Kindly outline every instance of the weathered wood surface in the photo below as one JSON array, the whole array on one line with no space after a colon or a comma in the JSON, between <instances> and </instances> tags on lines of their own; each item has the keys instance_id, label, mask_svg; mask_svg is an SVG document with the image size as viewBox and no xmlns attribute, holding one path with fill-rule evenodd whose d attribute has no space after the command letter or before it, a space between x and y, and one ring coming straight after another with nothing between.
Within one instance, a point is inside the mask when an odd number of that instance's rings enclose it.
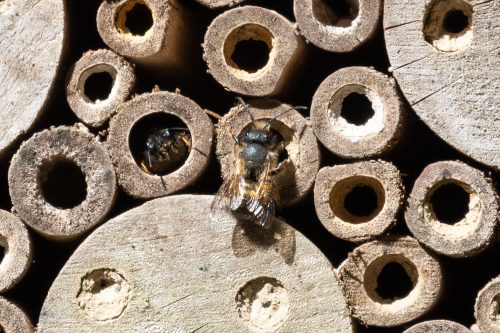
<instances>
[{"instance_id":1,"label":"weathered wood surface","mask_svg":"<svg viewBox=\"0 0 500 333\"><path fill-rule=\"evenodd\" d=\"M42 1L28 0L6 0L0 2L0 120L0 156L20 136L30 128L43 111L46 103L52 92L62 53L65 23L64 5L62 0L46 0Z\"/></svg>"},{"instance_id":2,"label":"weathered wood surface","mask_svg":"<svg viewBox=\"0 0 500 333\"><path fill-rule=\"evenodd\" d=\"M409 103L424 122L439 136L458 150L482 163L500 170L500 118L498 114L500 102L500 38L500 2L477 0L467 2L460 0L441 1L439 6L429 5L430 0L386 0L385 5L384 18L385 40L392 71ZM459 10L467 19L467 26L462 29L457 21L445 16L454 10ZM448 31L460 30L456 34ZM427 8L431 13L428 17Z\"/></svg>"},{"instance_id":3,"label":"weathered wood surface","mask_svg":"<svg viewBox=\"0 0 500 333\"><path fill-rule=\"evenodd\" d=\"M68 261L51 287L42 309L38 326L39 333L92 332L259 332L353 332L343 296L336 275L329 262L317 248L301 234L278 220L269 231L256 226L239 223L232 217L224 213L213 220L209 217L212 196L182 195L156 199L125 213L109 221L87 238Z\"/></svg>"}]
</instances>

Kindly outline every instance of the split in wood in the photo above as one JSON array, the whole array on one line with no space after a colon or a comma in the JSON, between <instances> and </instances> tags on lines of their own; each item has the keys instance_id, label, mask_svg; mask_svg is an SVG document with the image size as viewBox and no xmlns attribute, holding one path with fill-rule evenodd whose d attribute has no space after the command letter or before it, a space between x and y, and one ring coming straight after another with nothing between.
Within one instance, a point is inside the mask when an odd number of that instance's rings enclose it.
<instances>
[{"instance_id":1,"label":"split in wood","mask_svg":"<svg viewBox=\"0 0 500 333\"><path fill-rule=\"evenodd\" d=\"M344 289L344 294L352 310L353 316L359 319L363 324L368 325L388 327L401 325L417 318L430 310L439 299L442 281L442 274L439 262L426 252L415 239L408 237L392 237L366 243L358 247L353 251L339 268L339 273Z\"/></svg>"},{"instance_id":2,"label":"split in wood","mask_svg":"<svg viewBox=\"0 0 500 333\"><path fill-rule=\"evenodd\" d=\"M318 88L314 95L311 107L311 122L317 137L332 153L345 158L365 158L380 155L393 147L399 137L403 120L403 106L397 91L394 80L379 72L367 67L347 67L339 70L327 77Z\"/></svg>"},{"instance_id":3,"label":"split in wood","mask_svg":"<svg viewBox=\"0 0 500 333\"><path fill-rule=\"evenodd\" d=\"M9 190L13 205L15 211L23 221L44 237L60 240L72 239L87 231L102 221L113 205L116 192L116 178L111 160L104 146L92 135L83 129L75 127L57 127L34 134L30 139L24 142L12 159L8 174Z\"/></svg>"},{"instance_id":4,"label":"split in wood","mask_svg":"<svg viewBox=\"0 0 500 333\"><path fill-rule=\"evenodd\" d=\"M279 191L281 206L288 206L298 201L306 195L312 187L320 164L320 153L316 138L313 133L312 129L301 114L290 106L275 100L265 99L248 100L249 110L256 124L267 124L271 119L270 128L278 133L285 142L286 156L282 156L277 173L273 176L273 180ZM221 165L222 176L225 180L230 176L235 166L236 156L234 136L237 136L252 126L252 120L242 105L236 105L221 120L217 127L217 144L216 153L218 161Z\"/></svg>"},{"instance_id":5,"label":"split in wood","mask_svg":"<svg viewBox=\"0 0 500 333\"><path fill-rule=\"evenodd\" d=\"M479 253L494 241L498 209L497 196L489 178L480 171L460 162L450 161L441 161L427 166L416 180L409 198L405 216L408 227L413 234L419 241L438 253L453 257L465 257Z\"/></svg>"},{"instance_id":6,"label":"split in wood","mask_svg":"<svg viewBox=\"0 0 500 333\"><path fill-rule=\"evenodd\" d=\"M303 40L296 32L293 23L274 11L259 7L251 6L244 6L226 11L214 19L206 33L204 43L204 58L207 63L210 74L224 87L239 94L257 96L275 95L284 90L289 82L292 74L302 57L304 46Z\"/></svg>"},{"instance_id":7,"label":"split in wood","mask_svg":"<svg viewBox=\"0 0 500 333\"><path fill-rule=\"evenodd\" d=\"M216 9L224 7L232 7L242 3L247 0L197 0L197 2L211 9Z\"/></svg>"},{"instance_id":8,"label":"split in wood","mask_svg":"<svg viewBox=\"0 0 500 333\"><path fill-rule=\"evenodd\" d=\"M163 92L155 92L138 96L122 105L111 121L107 144L115 166L119 184L124 191L134 197L146 199L168 195L187 187L198 179L206 168L210 157L213 137L213 125L205 112L194 102L188 98L175 93ZM157 130L183 129L190 136L185 155L177 150L183 147L175 146L172 150L168 148L168 157L163 157L173 163L164 171L155 173L155 169L148 165L148 157L156 158L148 154L147 142ZM168 145L168 141L162 141L161 146ZM150 152L155 155L155 150Z\"/></svg>"},{"instance_id":9,"label":"split in wood","mask_svg":"<svg viewBox=\"0 0 500 333\"><path fill-rule=\"evenodd\" d=\"M72 110L81 121L86 124L93 127L98 127L103 125L123 102L130 96L135 83L135 75L133 66L122 57L108 50L103 49L95 51L87 51L68 72L66 91L66 97Z\"/></svg>"},{"instance_id":10,"label":"split in wood","mask_svg":"<svg viewBox=\"0 0 500 333\"><path fill-rule=\"evenodd\" d=\"M396 167L389 162L379 161L368 161L322 168L318 173L314 188L314 200L316 212L321 222L330 233L342 239L355 242L361 242L382 235L396 223L396 216L404 196L404 191L400 174Z\"/></svg>"},{"instance_id":11,"label":"split in wood","mask_svg":"<svg viewBox=\"0 0 500 333\"><path fill-rule=\"evenodd\" d=\"M445 320L431 320L429 321L421 322L405 330L403 333L471 333L471 330L457 323L451 321Z\"/></svg>"},{"instance_id":12,"label":"split in wood","mask_svg":"<svg viewBox=\"0 0 500 333\"><path fill-rule=\"evenodd\" d=\"M327 51L336 52L349 52L355 49L372 37L376 29L379 18L382 8L382 0L339 0L335 1L327 0L294 0L294 12L300 32L303 35L316 46Z\"/></svg>"},{"instance_id":13,"label":"split in wood","mask_svg":"<svg viewBox=\"0 0 500 333\"><path fill-rule=\"evenodd\" d=\"M6 299L0 296L0 327L2 332L9 333L34 333L35 331L33 326L31 322L25 312L17 306Z\"/></svg>"},{"instance_id":14,"label":"split in wood","mask_svg":"<svg viewBox=\"0 0 500 333\"><path fill-rule=\"evenodd\" d=\"M490 281L478 294L475 305L474 310L477 325L481 332L500 332L500 276L498 276Z\"/></svg>"}]
</instances>

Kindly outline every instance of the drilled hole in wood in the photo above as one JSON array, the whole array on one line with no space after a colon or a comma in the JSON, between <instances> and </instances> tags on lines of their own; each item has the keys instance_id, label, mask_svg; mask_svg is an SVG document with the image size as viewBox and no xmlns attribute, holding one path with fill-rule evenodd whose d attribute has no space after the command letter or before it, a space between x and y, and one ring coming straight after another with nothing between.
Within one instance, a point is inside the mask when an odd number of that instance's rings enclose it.
<instances>
[{"instance_id":1,"label":"drilled hole in wood","mask_svg":"<svg viewBox=\"0 0 500 333\"><path fill-rule=\"evenodd\" d=\"M138 0L134 1L129 1L119 8L117 12L116 23L115 23L118 30L122 33L140 37L146 35L153 25L153 16L150 7L143 1Z\"/></svg>"},{"instance_id":2,"label":"drilled hole in wood","mask_svg":"<svg viewBox=\"0 0 500 333\"><path fill-rule=\"evenodd\" d=\"M351 26L353 21L359 16L359 0L313 0L312 9L313 7L313 13L317 20L323 24L338 27L347 27Z\"/></svg>"},{"instance_id":3,"label":"drilled hole in wood","mask_svg":"<svg viewBox=\"0 0 500 333\"><path fill-rule=\"evenodd\" d=\"M456 223L464 219L469 211L470 194L459 184L452 183L448 183L438 187L438 188L434 190L430 198L430 202L435 216L441 223L452 224Z\"/></svg>"},{"instance_id":4,"label":"drilled hole in wood","mask_svg":"<svg viewBox=\"0 0 500 333\"><path fill-rule=\"evenodd\" d=\"M465 15L463 11L459 10L452 10L447 12L444 18L443 25L444 29L451 33L459 33L468 27L469 23L469 18Z\"/></svg>"},{"instance_id":5,"label":"drilled hole in wood","mask_svg":"<svg viewBox=\"0 0 500 333\"><path fill-rule=\"evenodd\" d=\"M39 174L39 181L43 197L50 204L55 207L62 209L69 209L78 205L84 201L87 195L87 185L85 177L82 171L75 162L64 157L57 157L50 161L47 161L41 166Z\"/></svg>"},{"instance_id":6,"label":"drilled hole in wood","mask_svg":"<svg viewBox=\"0 0 500 333\"><path fill-rule=\"evenodd\" d=\"M340 116L344 118L347 122L357 126L366 124L374 115L375 113L372 107L372 103L365 95L354 92L352 92L343 99L341 112Z\"/></svg>"},{"instance_id":7,"label":"drilled hole in wood","mask_svg":"<svg viewBox=\"0 0 500 333\"><path fill-rule=\"evenodd\" d=\"M113 87L114 80L111 74L105 71L91 74L85 81L84 86L84 94L90 101L94 103L99 100L101 101L106 100L109 96Z\"/></svg>"}]
</instances>

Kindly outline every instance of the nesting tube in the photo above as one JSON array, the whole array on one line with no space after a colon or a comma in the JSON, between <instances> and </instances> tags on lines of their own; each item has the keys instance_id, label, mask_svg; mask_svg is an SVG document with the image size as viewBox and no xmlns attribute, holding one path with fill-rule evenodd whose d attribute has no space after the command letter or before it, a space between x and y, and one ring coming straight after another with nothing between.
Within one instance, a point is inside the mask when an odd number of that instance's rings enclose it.
<instances>
[{"instance_id":1,"label":"nesting tube","mask_svg":"<svg viewBox=\"0 0 500 333\"><path fill-rule=\"evenodd\" d=\"M9 333L34 333L35 331L33 326L27 315L20 308L4 298L0 296L0 327L2 328L2 332Z\"/></svg>"},{"instance_id":2,"label":"nesting tube","mask_svg":"<svg viewBox=\"0 0 500 333\"><path fill-rule=\"evenodd\" d=\"M216 17L207 30L203 46L204 50L204 58L208 65L209 73L225 88L234 92L245 95L258 96L275 95L284 90L290 81L290 77L300 60L303 53L304 45L303 39L296 33L293 23L274 11L259 7L251 6L244 6L226 11Z\"/></svg>"},{"instance_id":3,"label":"nesting tube","mask_svg":"<svg viewBox=\"0 0 500 333\"><path fill-rule=\"evenodd\" d=\"M403 119L403 106L393 79L371 68L363 67L347 67L339 70L327 77L320 85L314 94L311 109L311 119L315 134L327 149L335 154L344 158L365 158L380 155L393 147L399 137Z\"/></svg>"},{"instance_id":4,"label":"nesting tube","mask_svg":"<svg viewBox=\"0 0 500 333\"><path fill-rule=\"evenodd\" d=\"M66 98L72 110L81 121L86 124L93 127L98 127L103 125L123 102L130 96L135 82L135 75L133 66L122 57L109 50L102 49L95 51L88 51L78 60L68 73L66 92Z\"/></svg>"},{"instance_id":5,"label":"nesting tube","mask_svg":"<svg viewBox=\"0 0 500 333\"><path fill-rule=\"evenodd\" d=\"M376 29L382 6L382 0L355 0L339 1L317 0L294 0L294 14L301 34L318 47L327 51L336 52L348 52L355 49L371 38Z\"/></svg>"},{"instance_id":6,"label":"nesting tube","mask_svg":"<svg viewBox=\"0 0 500 333\"><path fill-rule=\"evenodd\" d=\"M213 136L213 125L205 112L193 101L179 94L166 92L154 92L138 96L122 105L116 116L112 118L107 143L111 155L116 168L119 184L124 191L134 197L146 199L168 195L180 190L193 183L199 178L207 166L211 151ZM148 170L145 166L147 159L155 154L155 150L148 151L146 145L149 138L157 139L155 133L159 130L173 130L172 135L179 128L185 128L185 133L189 133L190 139L190 149L185 159L177 167L164 174L157 174L152 170ZM178 146L174 146L170 158L176 158L176 153Z\"/></svg>"},{"instance_id":7,"label":"nesting tube","mask_svg":"<svg viewBox=\"0 0 500 333\"><path fill-rule=\"evenodd\" d=\"M12 159L8 173L9 190L14 210L24 222L43 236L58 240L72 239L87 231L103 220L107 213L111 209L116 193L116 184L115 174L110 156L103 145L94 136L83 129L75 127L66 127L62 126L37 133L23 143Z\"/></svg>"},{"instance_id":8,"label":"nesting tube","mask_svg":"<svg viewBox=\"0 0 500 333\"><path fill-rule=\"evenodd\" d=\"M360 242L382 235L396 223L396 216L404 196L404 192L401 177L397 168L392 163L381 161L368 161L322 168L318 173L314 188L314 200L316 212L322 224L335 236L349 241Z\"/></svg>"},{"instance_id":9,"label":"nesting tube","mask_svg":"<svg viewBox=\"0 0 500 333\"><path fill-rule=\"evenodd\" d=\"M453 257L462 257L477 254L495 240L495 227L499 210L497 196L489 178L482 172L463 163L455 161L442 161L428 165L416 180L408 200L408 204L405 214L406 221L410 230L419 241L438 253Z\"/></svg>"},{"instance_id":10,"label":"nesting tube","mask_svg":"<svg viewBox=\"0 0 500 333\"><path fill-rule=\"evenodd\" d=\"M265 99L248 100L249 113L244 110L244 106L240 105L235 106L222 118L217 127L217 142L216 155L220 164L223 178L227 179L233 171L237 160L234 137L255 126L259 128L265 128L268 123L270 128L279 133L285 144L286 156L282 156L277 172L272 177L273 181L279 190L280 202L282 206L288 206L298 201L306 195L312 187L320 164L320 154L318 145L312 129L302 115L290 106L275 100ZM253 125L249 112L254 120Z\"/></svg>"},{"instance_id":11,"label":"nesting tube","mask_svg":"<svg viewBox=\"0 0 500 333\"><path fill-rule=\"evenodd\" d=\"M247 0L197 0L197 2L211 9L215 9L224 7L235 6Z\"/></svg>"},{"instance_id":12,"label":"nesting tube","mask_svg":"<svg viewBox=\"0 0 500 333\"><path fill-rule=\"evenodd\" d=\"M388 327L401 325L417 318L430 310L439 298L442 281L442 274L439 262L425 251L416 240L410 237L392 237L386 239L369 242L357 247L339 267L339 273L344 289L345 296L353 312L353 316L359 319L363 324L368 325Z\"/></svg>"},{"instance_id":13,"label":"nesting tube","mask_svg":"<svg viewBox=\"0 0 500 333\"><path fill-rule=\"evenodd\" d=\"M118 1L103 1L98 9L97 18L97 28L102 39L112 50L121 55L131 59L134 63L153 68L174 70L182 67L182 60L187 54L187 29L189 25L183 22L186 14L179 1L175 0L120 0Z\"/></svg>"},{"instance_id":14,"label":"nesting tube","mask_svg":"<svg viewBox=\"0 0 500 333\"><path fill-rule=\"evenodd\" d=\"M31 264L32 252L30 237L24 224L14 215L6 211L0 210L0 246L3 248L4 256L0 264L0 291L4 291L13 287L25 274Z\"/></svg>"},{"instance_id":15,"label":"nesting tube","mask_svg":"<svg viewBox=\"0 0 500 333\"><path fill-rule=\"evenodd\" d=\"M414 325L403 332L404 333L431 333L429 332L436 333L471 333L471 330L457 323L451 321L445 320L430 320Z\"/></svg>"},{"instance_id":16,"label":"nesting tube","mask_svg":"<svg viewBox=\"0 0 500 333\"><path fill-rule=\"evenodd\" d=\"M481 332L500 332L500 276L498 276L490 281L478 294L475 305L474 310L477 325Z\"/></svg>"}]
</instances>

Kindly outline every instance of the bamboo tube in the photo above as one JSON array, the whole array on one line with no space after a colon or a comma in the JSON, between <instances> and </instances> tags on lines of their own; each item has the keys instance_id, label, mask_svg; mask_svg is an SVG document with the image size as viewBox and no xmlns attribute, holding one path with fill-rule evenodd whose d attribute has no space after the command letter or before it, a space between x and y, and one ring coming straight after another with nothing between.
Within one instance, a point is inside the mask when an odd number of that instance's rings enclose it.
<instances>
[{"instance_id":1,"label":"bamboo tube","mask_svg":"<svg viewBox=\"0 0 500 333\"><path fill-rule=\"evenodd\" d=\"M500 332L500 276L498 276L490 281L478 294L475 305L474 310L477 325L481 332Z\"/></svg>"},{"instance_id":2,"label":"bamboo tube","mask_svg":"<svg viewBox=\"0 0 500 333\"><path fill-rule=\"evenodd\" d=\"M316 46L324 50L334 52L349 52L355 49L371 38L376 29L382 7L382 0L358 0L338 1L316 0L294 0L294 12L300 32L303 35Z\"/></svg>"},{"instance_id":3,"label":"bamboo tube","mask_svg":"<svg viewBox=\"0 0 500 333\"><path fill-rule=\"evenodd\" d=\"M305 237L280 220L276 220L270 230L236 221L230 214L219 215L216 221L209 217L213 196L181 195L156 199L112 219L98 229L78 248L62 270L49 291L41 312L38 329L40 333L63 332L69 329L74 333L85 332L149 332L153 331L180 332L206 331L213 332L304 332L319 333L336 331L353 333L353 328L336 274L323 254Z\"/></svg>"},{"instance_id":4,"label":"bamboo tube","mask_svg":"<svg viewBox=\"0 0 500 333\"><path fill-rule=\"evenodd\" d=\"M59 0L50 0L35 2L26 0L0 1L0 48L1 52L0 63L0 119L0 156L6 154L6 150L28 130L45 110L48 99L52 96L63 49L63 39L65 35L65 12L64 3Z\"/></svg>"},{"instance_id":5,"label":"bamboo tube","mask_svg":"<svg viewBox=\"0 0 500 333\"><path fill-rule=\"evenodd\" d=\"M445 320L432 320L416 324L409 328L402 333L431 333L429 332L436 333L471 333L471 330L457 323L451 321Z\"/></svg>"},{"instance_id":6,"label":"bamboo tube","mask_svg":"<svg viewBox=\"0 0 500 333\"><path fill-rule=\"evenodd\" d=\"M66 97L71 109L82 122L93 127L98 127L103 125L123 102L131 95L135 80L134 67L122 57L108 50L102 49L95 51L89 51L84 54L69 71L67 76Z\"/></svg>"},{"instance_id":7,"label":"bamboo tube","mask_svg":"<svg viewBox=\"0 0 500 333\"><path fill-rule=\"evenodd\" d=\"M386 46L393 74L406 98L419 117L441 138L458 150L482 163L500 169L500 155L497 150L500 145L500 123L498 119L498 107L500 103L497 75L500 62L497 52L499 45L498 39L490 37L500 35L500 27L497 23L500 18L500 3L496 1L468 1L464 0L434 1L423 0L411 1L389 0L384 2L384 25Z\"/></svg>"},{"instance_id":8,"label":"bamboo tube","mask_svg":"<svg viewBox=\"0 0 500 333\"><path fill-rule=\"evenodd\" d=\"M30 238L27 230L24 224L16 217L12 214L6 211L0 210L0 246L3 248L4 254L0 264L0 291L5 291L11 288L21 280L27 271L31 263L32 251Z\"/></svg>"},{"instance_id":9,"label":"bamboo tube","mask_svg":"<svg viewBox=\"0 0 500 333\"><path fill-rule=\"evenodd\" d=\"M34 333L34 329L29 319L23 310L4 298L0 296L0 327L2 328L2 332L9 333Z\"/></svg>"},{"instance_id":10,"label":"bamboo tube","mask_svg":"<svg viewBox=\"0 0 500 333\"><path fill-rule=\"evenodd\" d=\"M281 162L277 174L273 176L273 180L279 191L281 206L288 206L302 199L312 188L320 163L320 154L318 145L312 130L304 117L290 106L276 100L264 99L248 100L249 111L258 127L265 127L273 117L279 116L270 123L270 128L278 132L285 142L286 158ZM217 140L216 155L221 167L221 171L223 179L230 177L234 169L237 157L235 153L235 141L233 135L237 136L251 127L252 119L240 104L231 109L220 121L217 127Z\"/></svg>"},{"instance_id":11,"label":"bamboo tube","mask_svg":"<svg viewBox=\"0 0 500 333\"><path fill-rule=\"evenodd\" d=\"M223 7L232 7L242 3L247 0L197 0L197 2L211 9L217 9Z\"/></svg>"},{"instance_id":12,"label":"bamboo tube","mask_svg":"<svg viewBox=\"0 0 500 333\"><path fill-rule=\"evenodd\" d=\"M209 73L225 88L234 92L245 95L260 96L275 95L283 91L290 82L290 78L302 57L304 46L303 40L296 32L293 23L274 11L259 7L251 6L245 6L228 10L216 17L207 30L203 46L204 50L204 58L207 63Z\"/></svg>"},{"instance_id":13,"label":"bamboo tube","mask_svg":"<svg viewBox=\"0 0 500 333\"><path fill-rule=\"evenodd\" d=\"M187 30L189 25L184 22L186 13L180 2L176 0L121 0L117 1L103 1L97 13L97 27L100 35L104 42L115 52L130 59L135 63L155 69L174 71L183 67L183 60L187 55Z\"/></svg>"},{"instance_id":14,"label":"bamboo tube","mask_svg":"<svg viewBox=\"0 0 500 333\"><path fill-rule=\"evenodd\" d=\"M339 276L343 285L344 293L353 315L365 325L381 326L386 327L401 325L417 318L430 310L439 299L442 281L442 274L439 262L430 255L412 237L394 237L383 240L378 240L363 244L353 251L339 268Z\"/></svg>"},{"instance_id":15,"label":"bamboo tube","mask_svg":"<svg viewBox=\"0 0 500 333\"><path fill-rule=\"evenodd\" d=\"M398 139L403 121L403 106L399 97L394 80L371 68L363 67L347 67L339 70L327 77L318 88L314 95L311 107L311 121L316 135L326 148L337 155L346 158L365 158L380 155L392 148Z\"/></svg>"},{"instance_id":16,"label":"bamboo tube","mask_svg":"<svg viewBox=\"0 0 500 333\"><path fill-rule=\"evenodd\" d=\"M354 242L362 242L381 235L393 226L396 222L396 215L404 197L404 191L400 174L396 167L392 163L381 161L367 161L355 163L322 168L317 175L314 190L314 200L316 213L321 222L330 233L342 239Z\"/></svg>"},{"instance_id":17,"label":"bamboo tube","mask_svg":"<svg viewBox=\"0 0 500 333\"><path fill-rule=\"evenodd\" d=\"M104 147L94 136L83 129L75 127L56 127L35 134L29 139L23 143L12 159L8 173L9 191L15 211L23 221L40 234L45 237L57 240L68 240L76 237L87 231L103 220L113 204L116 192L115 175L110 157Z\"/></svg>"},{"instance_id":18,"label":"bamboo tube","mask_svg":"<svg viewBox=\"0 0 500 333\"><path fill-rule=\"evenodd\" d=\"M461 257L474 255L486 248L494 239L498 208L497 196L489 178L480 171L460 162L450 161L443 161L434 163L426 167L415 182L412 192L409 197L405 217L409 229L419 241L438 253L453 257Z\"/></svg>"},{"instance_id":19,"label":"bamboo tube","mask_svg":"<svg viewBox=\"0 0 500 333\"><path fill-rule=\"evenodd\" d=\"M155 92L138 96L122 105L111 122L107 144L116 169L119 184L124 191L134 197L145 199L168 195L185 188L196 181L207 167L211 151L213 136L213 125L204 111L194 102L188 98L175 93L163 92ZM140 162L144 157L149 132L156 129L173 128L187 128L191 138L191 146L186 159L181 162L178 167L165 174L157 174L145 171Z\"/></svg>"}]
</instances>

